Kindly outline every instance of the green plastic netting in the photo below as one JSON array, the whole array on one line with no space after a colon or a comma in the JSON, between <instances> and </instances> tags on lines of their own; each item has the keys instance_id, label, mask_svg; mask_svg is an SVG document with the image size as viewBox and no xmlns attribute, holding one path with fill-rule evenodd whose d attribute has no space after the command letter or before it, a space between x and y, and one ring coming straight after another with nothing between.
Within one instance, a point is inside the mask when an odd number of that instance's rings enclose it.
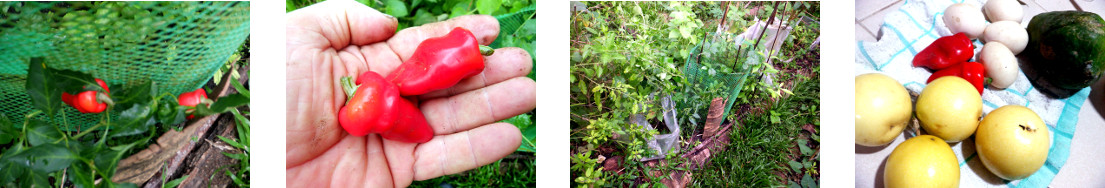
<instances>
[{"instance_id":1,"label":"green plastic netting","mask_svg":"<svg viewBox=\"0 0 1105 188\"><path fill-rule=\"evenodd\" d=\"M526 22L531 20L535 13L535 5L531 5L516 12L512 13L495 16L499 23L500 27L500 32L496 40L489 46L495 48L503 47L500 45L505 38L512 34L521 27L523 27Z\"/></svg>"},{"instance_id":2,"label":"green plastic netting","mask_svg":"<svg viewBox=\"0 0 1105 188\"><path fill-rule=\"evenodd\" d=\"M537 54L535 53L536 35L535 27L536 19L536 14L535 5L531 5L515 12L501 15L495 16L499 23L500 27L500 32L495 40L492 44L488 45L493 48L500 48L506 45L514 47L518 47L529 50L532 62L532 67L536 67L536 58ZM519 44L519 41L506 42L508 37L518 37L524 44ZM526 76L532 79L536 79L536 70L531 70L531 72ZM527 36L516 36L518 35L529 35ZM527 29L529 31L521 31ZM511 44L504 44L505 43L513 43ZM521 45L528 45L526 46L519 46Z\"/></svg>"},{"instance_id":3,"label":"green plastic netting","mask_svg":"<svg viewBox=\"0 0 1105 188\"><path fill-rule=\"evenodd\" d=\"M28 62L33 57L44 57L48 67L85 72L104 80L110 85L120 85L156 82L160 91L176 94L196 89L205 84L239 47L249 35L249 2L0 2L0 83L0 112L13 120L17 125L22 124L23 116L33 110L24 88ZM67 120L71 125L86 126L98 122L98 115L81 114L70 108L62 108Z\"/></svg>"},{"instance_id":4,"label":"green plastic netting","mask_svg":"<svg viewBox=\"0 0 1105 188\"><path fill-rule=\"evenodd\" d=\"M741 90L749 75L747 65L751 63L756 63L762 60L754 53L746 53L744 58L738 58L738 61L745 60L736 67L733 67L734 73L719 73L721 72L710 73L702 64L730 64L733 60L726 56L717 56L707 57L702 55L703 44L699 44L692 48L682 70L681 70L684 75L692 85L696 85L707 86L715 83L720 85L720 89L725 92L726 100L727 98L725 109L721 117L726 117L729 113ZM729 42L714 42L712 40L710 45L738 45L740 42L733 43Z\"/></svg>"}]
</instances>

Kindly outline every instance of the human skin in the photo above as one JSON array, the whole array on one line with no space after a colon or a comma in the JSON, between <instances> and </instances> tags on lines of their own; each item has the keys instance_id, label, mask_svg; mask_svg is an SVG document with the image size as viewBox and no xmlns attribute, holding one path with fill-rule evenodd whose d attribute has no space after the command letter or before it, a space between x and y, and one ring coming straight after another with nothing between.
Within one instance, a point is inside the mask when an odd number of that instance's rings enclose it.
<instances>
[{"instance_id":1,"label":"human skin","mask_svg":"<svg viewBox=\"0 0 1105 188\"><path fill-rule=\"evenodd\" d=\"M422 39L444 35L455 27L463 27L472 31L482 45L490 44L497 36L499 30L497 21L493 17L478 15L457 17L446 21L409 28L396 32L396 19L356 2L341 0L321 2L286 14L287 53L286 86L287 127L286 132L286 182L289 187L325 186L336 187L406 187L416 180L423 180L461 172L491 163L511 153L520 145L521 135L517 128L509 124L496 122L534 109L536 105L535 81L526 77L532 68L532 59L526 51L518 48L498 48L493 55L485 57L486 67L482 73L463 80L451 88L413 97L436 135L428 142L420 144L399 142L382 139L377 133L359 137L346 134L338 123L337 112L344 104L346 98L338 80L344 76L355 76L365 71L372 71L385 75L390 73L412 54Z\"/></svg>"}]
</instances>

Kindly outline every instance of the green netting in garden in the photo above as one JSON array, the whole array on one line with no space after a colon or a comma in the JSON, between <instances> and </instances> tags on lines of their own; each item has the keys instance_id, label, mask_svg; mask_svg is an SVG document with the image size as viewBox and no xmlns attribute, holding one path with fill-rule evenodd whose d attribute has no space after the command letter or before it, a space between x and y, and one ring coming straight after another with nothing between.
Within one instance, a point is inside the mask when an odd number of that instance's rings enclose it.
<instances>
[{"instance_id":1,"label":"green netting in garden","mask_svg":"<svg viewBox=\"0 0 1105 188\"><path fill-rule=\"evenodd\" d=\"M176 94L200 88L213 74L233 54L249 35L249 2L0 2L0 77L0 112L20 124L32 108L24 87L28 61L33 57L43 57L49 67L88 73L104 80L110 85L122 85L155 82L160 91ZM67 121L72 125L86 126L98 122L97 115L80 114L71 108L64 108Z\"/></svg>"},{"instance_id":2,"label":"green netting in garden","mask_svg":"<svg viewBox=\"0 0 1105 188\"><path fill-rule=\"evenodd\" d=\"M687 78L691 85L709 86L715 83L720 84L720 88L725 94L727 100L722 117L726 117L733 105L749 75L745 70L747 70L746 63L752 61L761 61L752 54L749 57L737 59L744 59L745 62L733 63L735 60L728 56L716 56L708 57L701 55L703 44L699 44L691 50L682 70L683 75ZM720 72L710 73L703 64L736 64L737 66L733 67L734 73L722 73ZM737 45L740 43L714 42L711 41L711 45Z\"/></svg>"},{"instance_id":3,"label":"green netting in garden","mask_svg":"<svg viewBox=\"0 0 1105 188\"><path fill-rule=\"evenodd\" d=\"M535 51L536 37L536 14L535 5L531 5L515 12L501 15L495 16L499 23L500 27L500 32L494 42L488 46L494 48L509 47L517 47L525 49L530 53L533 67L536 67L536 55ZM532 71L526 76L532 79L536 79L536 71ZM518 40L508 41L508 37L513 37ZM515 36L517 35L528 35L526 36Z\"/></svg>"},{"instance_id":4,"label":"green netting in garden","mask_svg":"<svg viewBox=\"0 0 1105 188\"><path fill-rule=\"evenodd\" d=\"M512 13L495 16L499 23L500 27L500 32L496 40L489 46L495 48L503 47L499 44L505 39L503 38L512 34L521 27L523 27L526 22L531 20L535 13L535 6L531 5L516 12Z\"/></svg>"}]
</instances>

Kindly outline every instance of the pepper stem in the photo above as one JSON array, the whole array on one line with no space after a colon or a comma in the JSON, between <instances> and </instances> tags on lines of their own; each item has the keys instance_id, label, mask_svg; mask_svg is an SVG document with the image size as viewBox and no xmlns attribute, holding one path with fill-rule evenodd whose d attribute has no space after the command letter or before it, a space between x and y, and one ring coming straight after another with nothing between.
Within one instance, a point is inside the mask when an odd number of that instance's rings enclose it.
<instances>
[{"instance_id":1,"label":"pepper stem","mask_svg":"<svg viewBox=\"0 0 1105 188\"><path fill-rule=\"evenodd\" d=\"M349 76L345 76L340 79L341 85L347 97L347 102L353 98L355 94L356 90L358 86L354 83L353 78Z\"/></svg>"},{"instance_id":2,"label":"pepper stem","mask_svg":"<svg viewBox=\"0 0 1105 188\"><path fill-rule=\"evenodd\" d=\"M96 95L98 101L104 103L105 103L110 106L113 106L114 104L113 100L109 96L102 92L97 92Z\"/></svg>"},{"instance_id":3,"label":"pepper stem","mask_svg":"<svg viewBox=\"0 0 1105 188\"><path fill-rule=\"evenodd\" d=\"M204 106L209 106L214 103L214 101L210 99L205 97L206 98L203 98L199 104L206 105Z\"/></svg>"},{"instance_id":4,"label":"pepper stem","mask_svg":"<svg viewBox=\"0 0 1105 188\"><path fill-rule=\"evenodd\" d=\"M485 56L489 56L493 54L494 53L494 49L488 46L483 45L479 45L479 48L481 55Z\"/></svg>"}]
</instances>

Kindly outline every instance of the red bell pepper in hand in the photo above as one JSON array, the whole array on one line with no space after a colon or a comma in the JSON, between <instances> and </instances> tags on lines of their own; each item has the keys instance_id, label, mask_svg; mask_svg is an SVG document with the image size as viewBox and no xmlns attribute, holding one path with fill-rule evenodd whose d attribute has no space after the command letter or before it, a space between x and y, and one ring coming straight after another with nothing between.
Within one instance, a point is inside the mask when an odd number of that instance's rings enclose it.
<instances>
[{"instance_id":1,"label":"red bell pepper in hand","mask_svg":"<svg viewBox=\"0 0 1105 188\"><path fill-rule=\"evenodd\" d=\"M191 92L186 92L179 95L177 99L180 106L194 107L197 105L202 103L207 97L205 90L202 88L197 89ZM186 113L188 113L187 119L191 119L195 116L191 114L194 110L189 109Z\"/></svg>"},{"instance_id":2,"label":"red bell pepper in hand","mask_svg":"<svg viewBox=\"0 0 1105 188\"><path fill-rule=\"evenodd\" d=\"M339 110L338 120L343 129L355 136L362 136L372 133L380 133L383 138L396 141L415 143L423 143L429 141L433 136L433 131L428 124L420 110L413 104L400 96L400 89L375 72L367 71L360 75L356 81L357 86L353 85L350 77L343 77L341 81L344 90L349 97L344 107Z\"/></svg>"},{"instance_id":3,"label":"red bell pepper in hand","mask_svg":"<svg viewBox=\"0 0 1105 188\"><path fill-rule=\"evenodd\" d=\"M956 76L960 77L964 79L970 83L976 88L980 95L983 93L983 88L985 84L986 80L985 73L985 67L981 63L975 62L964 62L966 63L961 63L954 66L939 70L931 75L925 83L929 83L936 79L940 77L947 76Z\"/></svg>"},{"instance_id":4,"label":"red bell pepper in hand","mask_svg":"<svg viewBox=\"0 0 1105 188\"><path fill-rule=\"evenodd\" d=\"M62 95L62 101L82 113L99 113L105 110L110 102L110 98L105 95L101 97L98 91L84 91L74 95L63 92ZM97 78L95 80L100 87L104 90L105 94L111 92L103 80Z\"/></svg>"},{"instance_id":5,"label":"red bell pepper in hand","mask_svg":"<svg viewBox=\"0 0 1105 188\"><path fill-rule=\"evenodd\" d=\"M463 28L457 27L444 36L427 39L419 44L412 56L387 77L387 81L397 85L402 96L421 95L433 91L451 87L463 79L481 73L485 65L483 56L492 54L493 50L488 47L479 45L477 40L471 32Z\"/></svg>"},{"instance_id":6,"label":"red bell pepper in hand","mask_svg":"<svg viewBox=\"0 0 1105 188\"><path fill-rule=\"evenodd\" d=\"M970 60L974 55L974 48L970 39L963 33L958 33L951 36L947 36L939 38L920 52L916 54L912 62L914 67L926 67L930 69L937 70L943 69Z\"/></svg>"}]
</instances>

